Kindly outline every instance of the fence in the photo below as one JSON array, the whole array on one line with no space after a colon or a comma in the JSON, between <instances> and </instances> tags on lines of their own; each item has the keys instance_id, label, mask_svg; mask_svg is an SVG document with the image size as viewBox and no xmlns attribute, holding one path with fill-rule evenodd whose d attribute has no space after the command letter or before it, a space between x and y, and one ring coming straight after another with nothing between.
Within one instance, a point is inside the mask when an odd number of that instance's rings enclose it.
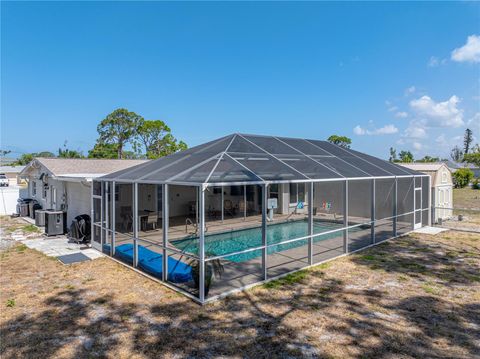
<instances>
[{"instance_id":1,"label":"fence","mask_svg":"<svg viewBox=\"0 0 480 359\"><path fill-rule=\"evenodd\" d=\"M432 224L435 226L463 231L476 232L480 233L480 208L468 208L432 207Z\"/></svg>"}]
</instances>

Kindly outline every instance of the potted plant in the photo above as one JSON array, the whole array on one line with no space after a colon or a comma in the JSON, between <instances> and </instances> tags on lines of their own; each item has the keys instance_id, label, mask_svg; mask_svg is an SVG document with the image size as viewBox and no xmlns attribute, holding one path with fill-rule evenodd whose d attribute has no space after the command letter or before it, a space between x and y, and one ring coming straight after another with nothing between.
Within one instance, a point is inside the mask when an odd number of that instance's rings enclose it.
<instances>
[{"instance_id":1,"label":"potted plant","mask_svg":"<svg viewBox=\"0 0 480 359\"><path fill-rule=\"evenodd\" d=\"M224 267L220 259L213 259L215 260L205 261L205 268L204 291L206 297L209 291L210 286L214 277L222 278L221 277L224 271ZM188 264L192 267L192 276L194 280L196 289L200 289L200 261L196 259L191 259ZM205 253L205 257L214 256L214 253Z\"/></svg>"}]
</instances>

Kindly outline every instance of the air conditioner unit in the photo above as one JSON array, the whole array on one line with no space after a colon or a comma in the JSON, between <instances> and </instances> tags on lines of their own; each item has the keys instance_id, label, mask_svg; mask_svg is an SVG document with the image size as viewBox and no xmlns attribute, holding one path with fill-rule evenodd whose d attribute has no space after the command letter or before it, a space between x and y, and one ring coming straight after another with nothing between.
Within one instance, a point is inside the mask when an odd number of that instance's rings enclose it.
<instances>
[{"instance_id":1,"label":"air conditioner unit","mask_svg":"<svg viewBox=\"0 0 480 359\"><path fill-rule=\"evenodd\" d=\"M60 235L65 234L67 230L66 225L66 212L60 211L45 211L45 234L48 236Z\"/></svg>"}]
</instances>

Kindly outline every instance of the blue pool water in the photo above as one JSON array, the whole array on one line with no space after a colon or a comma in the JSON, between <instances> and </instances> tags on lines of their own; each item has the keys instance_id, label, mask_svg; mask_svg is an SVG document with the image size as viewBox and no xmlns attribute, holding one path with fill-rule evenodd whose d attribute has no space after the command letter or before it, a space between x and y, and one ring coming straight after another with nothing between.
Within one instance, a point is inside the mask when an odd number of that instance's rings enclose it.
<instances>
[{"instance_id":1,"label":"blue pool water","mask_svg":"<svg viewBox=\"0 0 480 359\"><path fill-rule=\"evenodd\" d=\"M236 252L260 246L262 245L261 227L254 228L209 235L205 235L205 253L209 256L218 256ZM267 244L274 244L283 241L303 237L308 235L308 222L305 220L300 220L274 224L268 224L267 235ZM198 237L193 237L180 240L172 241L174 246L183 251L194 254L198 254ZM250 252L229 256L223 259L235 262L243 262L262 256L262 250L256 250ZM308 239L273 246L268 248L268 254L307 245ZM342 228L341 224L330 222L314 222L314 234ZM314 238L314 242L320 241L337 237L342 233L336 232Z\"/></svg>"}]
</instances>

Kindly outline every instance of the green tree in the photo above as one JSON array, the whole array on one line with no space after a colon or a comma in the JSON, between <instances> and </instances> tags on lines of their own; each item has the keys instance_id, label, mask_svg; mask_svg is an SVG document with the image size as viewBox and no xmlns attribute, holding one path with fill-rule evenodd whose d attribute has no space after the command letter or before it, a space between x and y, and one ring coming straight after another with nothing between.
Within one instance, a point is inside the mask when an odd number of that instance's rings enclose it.
<instances>
[{"instance_id":1,"label":"green tree","mask_svg":"<svg viewBox=\"0 0 480 359\"><path fill-rule=\"evenodd\" d=\"M398 161L396 151L393 147L390 147L390 153L389 162L396 162Z\"/></svg>"},{"instance_id":2,"label":"green tree","mask_svg":"<svg viewBox=\"0 0 480 359\"><path fill-rule=\"evenodd\" d=\"M414 159L413 155L410 151L406 151L402 150L399 154L399 162L406 163L410 163L414 161Z\"/></svg>"},{"instance_id":3,"label":"green tree","mask_svg":"<svg viewBox=\"0 0 480 359\"><path fill-rule=\"evenodd\" d=\"M171 130L163 121L157 120L141 120L139 125L137 128L137 140L144 148L147 159L155 159L161 157L186 149L187 145L183 141L179 141L171 134Z\"/></svg>"},{"instance_id":4,"label":"green tree","mask_svg":"<svg viewBox=\"0 0 480 359\"><path fill-rule=\"evenodd\" d=\"M471 130L467 128L465 131L464 138L464 154L468 154L470 149L470 146L473 141L473 134Z\"/></svg>"},{"instance_id":5,"label":"green tree","mask_svg":"<svg viewBox=\"0 0 480 359\"><path fill-rule=\"evenodd\" d=\"M118 144L112 143L105 143L97 141L97 143L95 144L93 149L88 151L88 158L107 159L114 159L118 158Z\"/></svg>"},{"instance_id":6,"label":"green tree","mask_svg":"<svg viewBox=\"0 0 480 359\"><path fill-rule=\"evenodd\" d=\"M67 141L65 141L63 147L63 149L61 148L58 149L58 157L61 158L84 158L83 154L81 151L71 150L67 148Z\"/></svg>"},{"instance_id":7,"label":"green tree","mask_svg":"<svg viewBox=\"0 0 480 359\"><path fill-rule=\"evenodd\" d=\"M97 130L100 136L98 141L105 144L117 144L117 158L123 158L123 152L125 144L132 141L136 134L137 128L143 118L135 113L131 112L126 109L121 108L115 110L104 119L100 123L97 127Z\"/></svg>"},{"instance_id":8,"label":"green tree","mask_svg":"<svg viewBox=\"0 0 480 359\"><path fill-rule=\"evenodd\" d=\"M332 135L326 140L329 142L344 148L350 148L352 141L349 137L345 136Z\"/></svg>"},{"instance_id":9,"label":"green tree","mask_svg":"<svg viewBox=\"0 0 480 359\"><path fill-rule=\"evenodd\" d=\"M41 151L43 152L33 153L32 154L33 158L34 157L51 158L56 157L55 154L49 151Z\"/></svg>"},{"instance_id":10,"label":"green tree","mask_svg":"<svg viewBox=\"0 0 480 359\"><path fill-rule=\"evenodd\" d=\"M473 171L467 168L461 168L456 170L453 174L453 178L454 186L457 188L463 188L469 184L472 179L473 179L474 175Z\"/></svg>"},{"instance_id":11,"label":"green tree","mask_svg":"<svg viewBox=\"0 0 480 359\"><path fill-rule=\"evenodd\" d=\"M422 159L416 161L419 162L431 163L434 162L440 162L440 158L438 157L432 157L427 155L422 158Z\"/></svg>"},{"instance_id":12,"label":"green tree","mask_svg":"<svg viewBox=\"0 0 480 359\"><path fill-rule=\"evenodd\" d=\"M465 154L463 157L463 162L472 164L476 166L476 167L480 167L480 146L477 144L473 149L471 153Z\"/></svg>"},{"instance_id":13,"label":"green tree","mask_svg":"<svg viewBox=\"0 0 480 359\"><path fill-rule=\"evenodd\" d=\"M461 149L457 146L455 146L451 151L450 155L451 159L455 162L462 162L463 157L463 153Z\"/></svg>"},{"instance_id":14,"label":"green tree","mask_svg":"<svg viewBox=\"0 0 480 359\"><path fill-rule=\"evenodd\" d=\"M29 153L25 153L27 154L22 154L20 158L15 162L15 165L24 166L31 162L34 158L33 154Z\"/></svg>"}]
</instances>

